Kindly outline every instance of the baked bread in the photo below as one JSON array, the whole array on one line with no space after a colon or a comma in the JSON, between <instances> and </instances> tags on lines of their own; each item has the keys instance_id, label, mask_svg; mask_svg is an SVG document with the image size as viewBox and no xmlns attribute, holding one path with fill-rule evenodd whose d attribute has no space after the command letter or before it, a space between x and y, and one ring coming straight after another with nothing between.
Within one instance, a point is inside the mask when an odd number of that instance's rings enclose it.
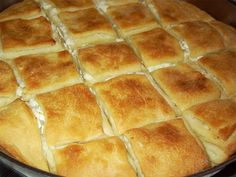
<instances>
[{"instance_id":1,"label":"baked bread","mask_svg":"<svg viewBox=\"0 0 236 177\"><path fill-rule=\"evenodd\" d=\"M134 176L143 177L178 177L192 175L227 161L236 151L236 29L216 20L200 9L182 0L25 0L12 6L0 13L0 150L21 162L49 173L71 177L111 176L116 177Z\"/></svg>"}]
</instances>

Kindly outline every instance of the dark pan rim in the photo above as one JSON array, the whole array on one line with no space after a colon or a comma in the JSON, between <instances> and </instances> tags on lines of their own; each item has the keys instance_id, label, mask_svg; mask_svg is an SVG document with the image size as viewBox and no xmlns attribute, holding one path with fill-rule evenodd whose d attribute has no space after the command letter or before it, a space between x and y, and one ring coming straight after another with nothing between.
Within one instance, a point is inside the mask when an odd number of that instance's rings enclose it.
<instances>
[{"instance_id":1,"label":"dark pan rim","mask_svg":"<svg viewBox=\"0 0 236 177\"><path fill-rule=\"evenodd\" d=\"M41 176L54 177L59 177L59 175L57 175L32 167L21 162L11 157L0 151L0 162L1 162L10 168L23 175L28 175L22 171L24 169L30 172L30 171ZM224 162L211 168L209 168L195 174L188 176L189 177L201 177L205 175L209 175L213 173L215 173L221 170L227 166L228 165L236 161L236 154L234 154L234 155ZM23 169L21 170L18 169ZM13 164L14 166L12 166ZM15 168L13 167L15 166ZM16 168L17 167L19 168Z\"/></svg>"}]
</instances>

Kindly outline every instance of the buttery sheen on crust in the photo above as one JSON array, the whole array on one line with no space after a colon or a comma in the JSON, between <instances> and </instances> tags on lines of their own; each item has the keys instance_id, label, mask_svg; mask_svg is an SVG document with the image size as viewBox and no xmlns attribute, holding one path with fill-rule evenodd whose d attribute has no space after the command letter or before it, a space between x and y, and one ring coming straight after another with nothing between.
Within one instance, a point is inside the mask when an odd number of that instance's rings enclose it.
<instances>
[{"instance_id":1,"label":"buttery sheen on crust","mask_svg":"<svg viewBox=\"0 0 236 177\"><path fill-rule=\"evenodd\" d=\"M3 53L3 57L6 58L13 58L22 55L33 54L42 52L44 53L50 51L56 51L61 50L62 47L58 44L56 42L53 38L52 36L52 32L50 22L48 22L44 17L40 17L35 19L27 20L20 19L2 22L0 24L0 34L2 42Z\"/></svg>"},{"instance_id":2,"label":"buttery sheen on crust","mask_svg":"<svg viewBox=\"0 0 236 177\"><path fill-rule=\"evenodd\" d=\"M124 75L114 78L102 83L98 83L94 85L99 98L104 102L104 106L107 112L110 117L110 121L116 134L120 134L129 129L139 127L151 123L170 119L174 117L174 112L161 95L156 90L145 76L141 74L132 74L128 75Z\"/></svg>"},{"instance_id":3,"label":"buttery sheen on crust","mask_svg":"<svg viewBox=\"0 0 236 177\"><path fill-rule=\"evenodd\" d=\"M41 11L39 5L33 0L24 0L24 1L17 3L9 7L0 13L0 22L5 21L21 18L22 19L28 19L35 18L41 16Z\"/></svg>"},{"instance_id":4,"label":"buttery sheen on crust","mask_svg":"<svg viewBox=\"0 0 236 177\"><path fill-rule=\"evenodd\" d=\"M139 51L142 57L142 59L145 65L149 68L151 68L164 63L168 63L168 64L172 63L176 63L183 60L184 56L183 57L183 52L178 42L174 37L164 30L160 28L156 28L154 29L149 31L134 35L131 39L132 41Z\"/></svg>"},{"instance_id":5,"label":"buttery sheen on crust","mask_svg":"<svg viewBox=\"0 0 236 177\"><path fill-rule=\"evenodd\" d=\"M116 76L121 74L128 73L136 72L141 70L141 65L137 57L130 47L129 47L124 43L111 43L109 44L102 44L87 48L79 50L78 53L79 53L79 57L78 57L81 65L86 73L84 74L85 79L89 81L90 82L96 82L103 81L108 78Z\"/></svg>"},{"instance_id":6,"label":"buttery sheen on crust","mask_svg":"<svg viewBox=\"0 0 236 177\"><path fill-rule=\"evenodd\" d=\"M23 91L24 97L29 98L36 94L48 92L56 89L75 84L75 83L82 82L79 73L76 68L76 65L74 64L70 55L67 51L62 51L62 52L43 54L23 56L14 59L15 66L20 76L25 84L25 87Z\"/></svg>"},{"instance_id":7,"label":"buttery sheen on crust","mask_svg":"<svg viewBox=\"0 0 236 177\"><path fill-rule=\"evenodd\" d=\"M96 0L96 3L97 1L99 7L104 8L104 7L106 8L108 6L113 6L122 5L130 3L136 3L139 1L137 0Z\"/></svg>"},{"instance_id":8,"label":"buttery sheen on crust","mask_svg":"<svg viewBox=\"0 0 236 177\"><path fill-rule=\"evenodd\" d=\"M128 36L145 31L147 31L153 28L158 26L158 24L155 20L154 18L148 10L140 3L129 3L131 4L127 4L118 6L113 6L108 8L108 13L114 21L118 26L123 36Z\"/></svg>"},{"instance_id":9,"label":"buttery sheen on crust","mask_svg":"<svg viewBox=\"0 0 236 177\"><path fill-rule=\"evenodd\" d=\"M97 104L94 96L84 84L78 84L73 86L68 87L55 91L36 96L36 99L39 103L42 108L45 115L45 132L46 142L51 146L59 145L79 141L85 141L103 136L102 121L102 117L101 112Z\"/></svg>"},{"instance_id":10,"label":"buttery sheen on crust","mask_svg":"<svg viewBox=\"0 0 236 177\"><path fill-rule=\"evenodd\" d=\"M208 72L214 77L216 77L228 96L235 95L236 93L236 52L230 51L227 51L223 52L206 56L200 59L198 63L203 67L205 68L207 72Z\"/></svg>"},{"instance_id":11,"label":"buttery sheen on crust","mask_svg":"<svg viewBox=\"0 0 236 177\"><path fill-rule=\"evenodd\" d=\"M43 170L48 171L47 164L44 158L41 146L40 133L38 127L37 122L32 113L25 103L19 100L17 100L12 103L4 107L0 108L0 149L18 160L26 164Z\"/></svg>"},{"instance_id":12,"label":"buttery sheen on crust","mask_svg":"<svg viewBox=\"0 0 236 177\"><path fill-rule=\"evenodd\" d=\"M63 148L54 150L54 155L56 163L57 173L60 175L74 177L91 177L95 176L110 177L134 177L136 176L135 172L131 166L128 161L127 154L125 147L121 140L117 137L112 137L103 139L90 142L83 144L73 144Z\"/></svg>"},{"instance_id":13,"label":"buttery sheen on crust","mask_svg":"<svg viewBox=\"0 0 236 177\"><path fill-rule=\"evenodd\" d=\"M185 64L181 64L173 67L164 68L157 70L152 73L153 76L157 82L170 98L181 110L185 110L193 105L208 101L219 98L220 96L220 92L216 85L214 83L199 72L192 69L192 68Z\"/></svg>"},{"instance_id":14,"label":"buttery sheen on crust","mask_svg":"<svg viewBox=\"0 0 236 177\"><path fill-rule=\"evenodd\" d=\"M190 53L190 58L194 60L198 57L202 56L205 54L213 52L220 50L224 48L224 43L223 39L218 31L208 24L208 23L200 21L196 21L194 22L186 22L178 25L172 28L172 31L176 33L177 35L187 43Z\"/></svg>"},{"instance_id":15,"label":"buttery sheen on crust","mask_svg":"<svg viewBox=\"0 0 236 177\"><path fill-rule=\"evenodd\" d=\"M12 70L8 64L3 61L0 60L0 107L9 103L15 100L17 96L16 95L16 90L18 85L17 84L16 79L14 75Z\"/></svg>"},{"instance_id":16,"label":"buttery sheen on crust","mask_svg":"<svg viewBox=\"0 0 236 177\"><path fill-rule=\"evenodd\" d=\"M112 26L106 18L102 15L94 8L90 8L88 9L72 12L65 12L59 13L59 17L68 30L68 34L72 37L75 43L76 48L77 47L90 44L101 43L113 41L115 41L116 37L115 31L112 28Z\"/></svg>"},{"instance_id":17,"label":"buttery sheen on crust","mask_svg":"<svg viewBox=\"0 0 236 177\"><path fill-rule=\"evenodd\" d=\"M193 174L202 170L210 166L209 165L207 155L192 135L189 133L181 119L177 119L173 120L167 121L160 123L147 125L147 126L130 130L124 134L129 140L140 165L143 173L145 177L172 177L187 176Z\"/></svg>"},{"instance_id":18,"label":"buttery sheen on crust","mask_svg":"<svg viewBox=\"0 0 236 177\"><path fill-rule=\"evenodd\" d=\"M184 113L185 119L193 130L194 130L202 141L205 146L210 158L213 163L220 163L224 161L231 155L236 151L236 103L230 100L215 100L209 102L200 104L192 107Z\"/></svg>"},{"instance_id":19,"label":"buttery sheen on crust","mask_svg":"<svg viewBox=\"0 0 236 177\"><path fill-rule=\"evenodd\" d=\"M57 10L61 12L64 11L75 11L84 9L89 8L94 6L93 1L91 0L48 0L49 2L53 2L52 3Z\"/></svg>"},{"instance_id":20,"label":"buttery sheen on crust","mask_svg":"<svg viewBox=\"0 0 236 177\"><path fill-rule=\"evenodd\" d=\"M184 22L191 21L195 21L199 20L204 21L209 21L213 20L213 18L203 11L194 6L193 5L181 0L147 0L147 1L152 3L154 7L151 8L157 15L159 17L161 22L163 26L168 26L173 25Z\"/></svg>"}]
</instances>

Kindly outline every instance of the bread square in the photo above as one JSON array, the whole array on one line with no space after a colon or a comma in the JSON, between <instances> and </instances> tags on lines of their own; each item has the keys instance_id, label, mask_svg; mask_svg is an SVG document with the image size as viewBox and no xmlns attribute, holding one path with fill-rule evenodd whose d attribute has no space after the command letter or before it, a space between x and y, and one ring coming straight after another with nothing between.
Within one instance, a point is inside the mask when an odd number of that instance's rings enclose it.
<instances>
[{"instance_id":1,"label":"bread square","mask_svg":"<svg viewBox=\"0 0 236 177\"><path fill-rule=\"evenodd\" d=\"M94 85L96 92L98 96L103 102L104 107L106 110L108 116L109 114L110 121L116 134L122 133L126 130L142 126L151 123L170 119L175 116L174 112L163 97L162 97L149 81L143 74L131 74L129 75L123 75L109 80L105 82L97 83Z\"/></svg>"},{"instance_id":2,"label":"bread square","mask_svg":"<svg viewBox=\"0 0 236 177\"><path fill-rule=\"evenodd\" d=\"M62 51L60 52L34 55L22 56L15 59L14 60L15 65L19 75L22 79L25 85L25 87L23 91L23 95L26 100L38 94L48 92L60 88L82 82L79 72L77 70L76 66L73 62L71 55L66 51Z\"/></svg>"},{"instance_id":3,"label":"bread square","mask_svg":"<svg viewBox=\"0 0 236 177\"><path fill-rule=\"evenodd\" d=\"M3 57L6 58L12 58L17 57L23 55L39 53L45 53L51 51L57 51L62 50L62 46L56 42L53 38L50 22L49 22L43 17L33 19L29 20L18 19L9 21L1 22L0 25L0 32L2 43L3 53Z\"/></svg>"},{"instance_id":4,"label":"bread square","mask_svg":"<svg viewBox=\"0 0 236 177\"><path fill-rule=\"evenodd\" d=\"M19 3L14 4L6 9L0 13L0 22L5 21L16 19L29 19L36 18L42 15L41 12L39 5L33 0L24 0L21 2L17 2Z\"/></svg>"},{"instance_id":5,"label":"bread square","mask_svg":"<svg viewBox=\"0 0 236 177\"><path fill-rule=\"evenodd\" d=\"M202 21L210 21L214 19L205 12L199 9L191 4L181 0L147 0L148 3L151 8L151 9L160 21L163 26L168 27L184 22L201 20Z\"/></svg>"},{"instance_id":6,"label":"bread square","mask_svg":"<svg viewBox=\"0 0 236 177\"><path fill-rule=\"evenodd\" d=\"M112 26L107 19L94 8L88 8L90 9L86 9L73 12L65 12L59 13L59 17L66 28L70 37L72 38L74 42L73 47L80 47L85 45L115 41L116 37L116 33L115 32L112 28Z\"/></svg>"},{"instance_id":7,"label":"bread square","mask_svg":"<svg viewBox=\"0 0 236 177\"><path fill-rule=\"evenodd\" d=\"M94 46L88 48L84 48L78 51L79 55L78 54L79 62L85 72L84 76L87 81L92 82L96 82L103 81L111 77L114 77L121 74L127 73L131 73L136 72L141 70L141 63L140 65L139 60L137 57L130 47L126 44L122 42L120 43L116 43L102 44Z\"/></svg>"},{"instance_id":8,"label":"bread square","mask_svg":"<svg viewBox=\"0 0 236 177\"><path fill-rule=\"evenodd\" d=\"M187 176L198 172L209 167L208 157L205 152L192 135L188 131L183 122L182 119L175 119L159 123L151 124L144 127L132 129L126 132L125 135L130 142L133 151L139 163L144 176L149 177L163 176L167 177L176 176Z\"/></svg>"},{"instance_id":9,"label":"bread square","mask_svg":"<svg viewBox=\"0 0 236 177\"><path fill-rule=\"evenodd\" d=\"M69 145L61 149L54 150L54 155L56 163L57 173L63 176L75 176L79 177L92 176L96 176L111 177L109 176L118 177L135 177L136 175L134 170L128 161L127 153L124 145L121 140L117 137L112 137L104 139L98 140L82 144L75 144Z\"/></svg>"},{"instance_id":10,"label":"bread square","mask_svg":"<svg viewBox=\"0 0 236 177\"><path fill-rule=\"evenodd\" d=\"M184 58L182 49L181 48L179 43L176 38L163 29L159 28L155 28L155 29L145 32L134 35L131 38L131 40L138 51L141 55L143 62L148 69L150 70L154 70L154 69L166 64L174 64L184 60Z\"/></svg>"},{"instance_id":11,"label":"bread square","mask_svg":"<svg viewBox=\"0 0 236 177\"><path fill-rule=\"evenodd\" d=\"M0 135L0 149L9 155L26 164L43 170L48 171L47 164L43 154L40 136L40 132L37 122L28 106L22 101L17 100L4 107L0 108L0 130L1 128Z\"/></svg>"},{"instance_id":12,"label":"bread square","mask_svg":"<svg viewBox=\"0 0 236 177\"><path fill-rule=\"evenodd\" d=\"M12 69L11 68L6 62L0 60L0 107L9 103L13 101L17 98L16 93L16 92L18 85Z\"/></svg>"},{"instance_id":13,"label":"bread square","mask_svg":"<svg viewBox=\"0 0 236 177\"><path fill-rule=\"evenodd\" d=\"M132 35L138 33L150 30L151 29L158 26L158 24L152 15L145 6L144 6L140 3L129 3L131 4L127 4L118 6L113 6L109 7L107 11L109 16L113 19L113 21L117 24L120 31L124 37Z\"/></svg>"},{"instance_id":14,"label":"bread square","mask_svg":"<svg viewBox=\"0 0 236 177\"><path fill-rule=\"evenodd\" d=\"M176 33L179 38L180 38L186 42L189 49L190 55L190 59L195 60L196 60L200 57L208 53L210 53L218 51L224 49L224 42L222 37L218 32L218 31L208 24L208 23L200 21L197 21L193 22L186 22L178 25L172 28L172 31Z\"/></svg>"},{"instance_id":15,"label":"bread square","mask_svg":"<svg viewBox=\"0 0 236 177\"><path fill-rule=\"evenodd\" d=\"M226 51L222 52L206 56L201 58L198 62L212 77L216 79L228 96L231 96L236 94L236 52L232 51Z\"/></svg>"},{"instance_id":16,"label":"bread square","mask_svg":"<svg viewBox=\"0 0 236 177\"><path fill-rule=\"evenodd\" d=\"M92 139L101 137L104 135L103 130L103 121L102 114L98 105L97 105L95 97L84 84L77 84L72 86L63 88L55 91L35 96L44 113L45 117L45 123L44 132L47 142L49 146L55 146L62 145L66 143L76 142L81 141L79 142L87 141Z\"/></svg>"},{"instance_id":17,"label":"bread square","mask_svg":"<svg viewBox=\"0 0 236 177\"><path fill-rule=\"evenodd\" d=\"M211 80L207 79L204 75L188 66L187 64L179 64L179 65L171 67L164 68L154 71L152 74L155 79L160 86L164 91L170 98L181 110L185 110L193 105L212 100L216 99L220 97L220 91L216 85Z\"/></svg>"},{"instance_id":18,"label":"bread square","mask_svg":"<svg viewBox=\"0 0 236 177\"><path fill-rule=\"evenodd\" d=\"M235 152L236 148L236 103L228 99L223 100L216 100L208 102L193 106L184 113L185 120L202 141L208 153L210 159L214 164L218 164L223 162L228 158Z\"/></svg>"}]
</instances>

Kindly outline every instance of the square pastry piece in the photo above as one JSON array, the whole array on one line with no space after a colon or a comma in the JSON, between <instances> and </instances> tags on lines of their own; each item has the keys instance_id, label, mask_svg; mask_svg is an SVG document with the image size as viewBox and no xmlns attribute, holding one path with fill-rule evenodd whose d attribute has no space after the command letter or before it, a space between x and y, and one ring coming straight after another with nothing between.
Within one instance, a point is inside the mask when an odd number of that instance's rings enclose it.
<instances>
[{"instance_id":1,"label":"square pastry piece","mask_svg":"<svg viewBox=\"0 0 236 177\"><path fill-rule=\"evenodd\" d=\"M55 157L57 173L58 175L74 177L91 177L95 176L110 177L136 177L135 171L129 163L126 150L124 145L121 140L117 137L109 137L111 138L102 139L82 144L75 144L69 145L61 149L54 149L54 157Z\"/></svg>"},{"instance_id":2,"label":"square pastry piece","mask_svg":"<svg viewBox=\"0 0 236 177\"><path fill-rule=\"evenodd\" d=\"M30 19L35 18L41 16L41 11L39 5L33 0L25 0L21 2L19 2L9 7L0 13L0 22L5 21L21 18L22 19Z\"/></svg>"},{"instance_id":3,"label":"square pastry piece","mask_svg":"<svg viewBox=\"0 0 236 177\"><path fill-rule=\"evenodd\" d=\"M113 6L108 8L108 13L112 18L116 24L117 24L119 29L123 36L127 36L131 35L145 31L147 31L153 28L158 26L158 24L155 20L154 18L148 10L148 9L144 7L141 3L129 3L131 4L127 4L118 6Z\"/></svg>"},{"instance_id":4,"label":"square pastry piece","mask_svg":"<svg viewBox=\"0 0 236 177\"><path fill-rule=\"evenodd\" d=\"M12 70L10 66L6 63L0 60L0 107L9 103L15 100L17 96L16 95L16 91L18 86L17 83L16 79Z\"/></svg>"},{"instance_id":5,"label":"square pastry piece","mask_svg":"<svg viewBox=\"0 0 236 177\"><path fill-rule=\"evenodd\" d=\"M231 26L230 26L219 21L212 21L210 24L223 36L225 43L226 47L231 48L236 48L236 29Z\"/></svg>"},{"instance_id":6,"label":"square pastry piece","mask_svg":"<svg viewBox=\"0 0 236 177\"><path fill-rule=\"evenodd\" d=\"M44 132L47 142L49 146L53 146L62 145L66 143L91 140L91 139L100 137L104 135L103 130L103 121L102 114L96 102L95 96L91 93L87 87L82 84L78 84L73 86L68 87L55 91L36 96L36 99L41 107L44 113L45 117L45 127Z\"/></svg>"},{"instance_id":7,"label":"square pastry piece","mask_svg":"<svg viewBox=\"0 0 236 177\"><path fill-rule=\"evenodd\" d=\"M40 132L37 122L28 106L24 102L17 100L5 107L0 108L0 149L7 154L26 164L43 170L48 171L47 164L43 155L41 142L40 137Z\"/></svg>"},{"instance_id":8,"label":"square pastry piece","mask_svg":"<svg viewBox=\"0 0 236 177\"><path fill-rule=\"evenodd\" d=\"M24 20L20 19L2 22L0 24L0 34L2 43L3 57L6 58L13 58L22 55L32 54L39 53L45 53L51 51L57 51L62 49L61 45L57 44L53 37L50 22L49 22L43 17L39 17L39 18L28 20Z\"/></svg>"},{"instance_id":9,"label":"square pastry piece","mask_svg":"<svg viewBox=\"0 0 236 177\"><path fill-rule=\"evenodd\" d=\"M95 87L98 97L102 100L103 106L109 116L111 123L116 134L120 134L127 130L145 125L151 123L170 119L174 118L175 114L171 108L165 100L157 91L149 81L143 74L132 74L128 75L123 75L112 79L102 83L95 84Z\"/></svg>"},{"instance_id":10,"label":"square pastry piece","mask_svg":"<svg viewBox=\"0 0 236 177\"><path fill-rule=\"evenodd\" d=\"M184 113L184 117L187 122L195 132L202 141L207 151L211 161L215 164L221 163L224 161L234 153L236 149L236 103L230 100L215 100L210 102L200 104L192 107Z\"/></svg>"},{"instance_id":11,"label":"square pastry piece","mask_svg":"<svg viewBox=\"0 0 236 177\"><path fill-rule=\"evenodd\" d=\"M146 0L148 1L152 11L154 12L161 22L163 26L169 26L184 22L191 21L195 21L199 20L204 21L208 21L213 20L213 18L207 14L207 13L188 3L184 1L176 0Z\"/></svg>"},{"instance_id":12,"label":"square pastry piece","mask_svg":"<svg viewBox=\"0 0 236 177\"><path fill-rule=\"evenodd\" d=\"M179 43L174 37L164 30L160 28L155 28L155 29L132 36L132 41L140 54L145 65L150 71L167 65L167 66L171 64L176 63L183 60L184 56L183 57L183 52L179 44Z\"/></svg>"},{"instance_id":13,"label":"square pastry piece","mask_svg":"<svg viewBox=\"0 0 236 177\"><path fill-rule=\"evenodd\" d=\"M152 74L157 82L164 91L176 105L178 107L182 110L184 110L192 106L193 105L212 100L220 97L220 92L216 85L214 83L199 72L192 69L192 68L185 64L182 64L172 67L165 68L154 71Z\"/></svg>"},{"instance_id":14,"label":"square pastry piece","mask_svg":"<svg viewBox=\"0 0 236 177\"><path fill-rule=\"evenodd\" d=\"M160 123L147 125L147 126L130 130L124 134L130 142L132 150L136 156L138 162L145 177L155 177L159 176L162 177L187 176L201 171L209 166L208 158L205 152L201 146L193 136L189 133L182 120L183 119L177 119L173 120L167 121Z\"/></svg>"},{"instance_id":15,"label":"square pastry piece","mask_svg":"<svg viewBox=\"0 0 236 177\"><path fill-rule=\"evenodd\" d=\"M235 95L236 93L236 52L230 51L226 51L206 56L200 59L198 62L209 74L213 78L220 84L228 96Z\"/></svg>"},{"instance_id":16,"label":"square pastry piece","mask_svg":"<svg viewBox=\"0 0 236 177\"><path fill-rule=\"evenodd\" d=\"M218 31L208 24L209 23L198 21L194 21L196 22L188 22L180 24L172 28L172 31L177 34L179 38L187 43L188 49L190 53L190 59L195 60L196 60L200 57L208 53L214 52L220 50L224 48L224 43L223 39Z\"/></svg>"},{"instance_id":17,"label":"square pastry piece","mask_svg":"<svg viewBox=\"0 0 236 177\"><path fill-rule=\"evenodd\" d=\"M115 32L112 28L112 24L101 14L94 8L90 8L88 9L72 12L63 12L59 14L59 17L64 25L65 25L68 34L73 42L75 46L71 46L73 47L77 47L86 45L91 44L101 43L115 41L116 37L116 33Z\"/></svg>"},{"instance_id":18,"label":"square pastry piece","mask_svg":"<svg viewBox=\"0 0 236 177\"><path fill-rule=\"evenodd\" d=\"M32 97L37 94L48 92L56 89L75 84L75 83L82 82L79 73L76 68L76 65L73 63L71 55L66 51L61 52L45 54L22 56L15 59L14 60L15 65L17 70L20 77L23 81L25 85L23 92L24 99L28 99Z\"/></svg>"},{"instance_id":19,"label":"square pastry piece","mask_svg":"<svg viewBox=\"0 0 236 177\"><path fill-rule=\"evenodd\" d=\"M124 43L112 43L108 44L102 44L87 48L79 50L78 52L79 54L79 61L82 67L85 72L84 76L87 81L92 82L104 81L106 79L110 77L112 77L125 73L131 73L142 70L141 69L141 64L140 64L138 59L135 54L130 47L129 47Z\"/></svg>"},{"instance_id":20,"label":"square pastry piece","mask_svg":"<svg viewBox=\"0 0 236 177\"><path fill-rule=\"evenodd\" d=\"M93 1L91 0L46 0L46 3L51 5L55 8L60 12L65 11L75 11L89 8L94 6Z\"/></svg>"}]
</instances>

